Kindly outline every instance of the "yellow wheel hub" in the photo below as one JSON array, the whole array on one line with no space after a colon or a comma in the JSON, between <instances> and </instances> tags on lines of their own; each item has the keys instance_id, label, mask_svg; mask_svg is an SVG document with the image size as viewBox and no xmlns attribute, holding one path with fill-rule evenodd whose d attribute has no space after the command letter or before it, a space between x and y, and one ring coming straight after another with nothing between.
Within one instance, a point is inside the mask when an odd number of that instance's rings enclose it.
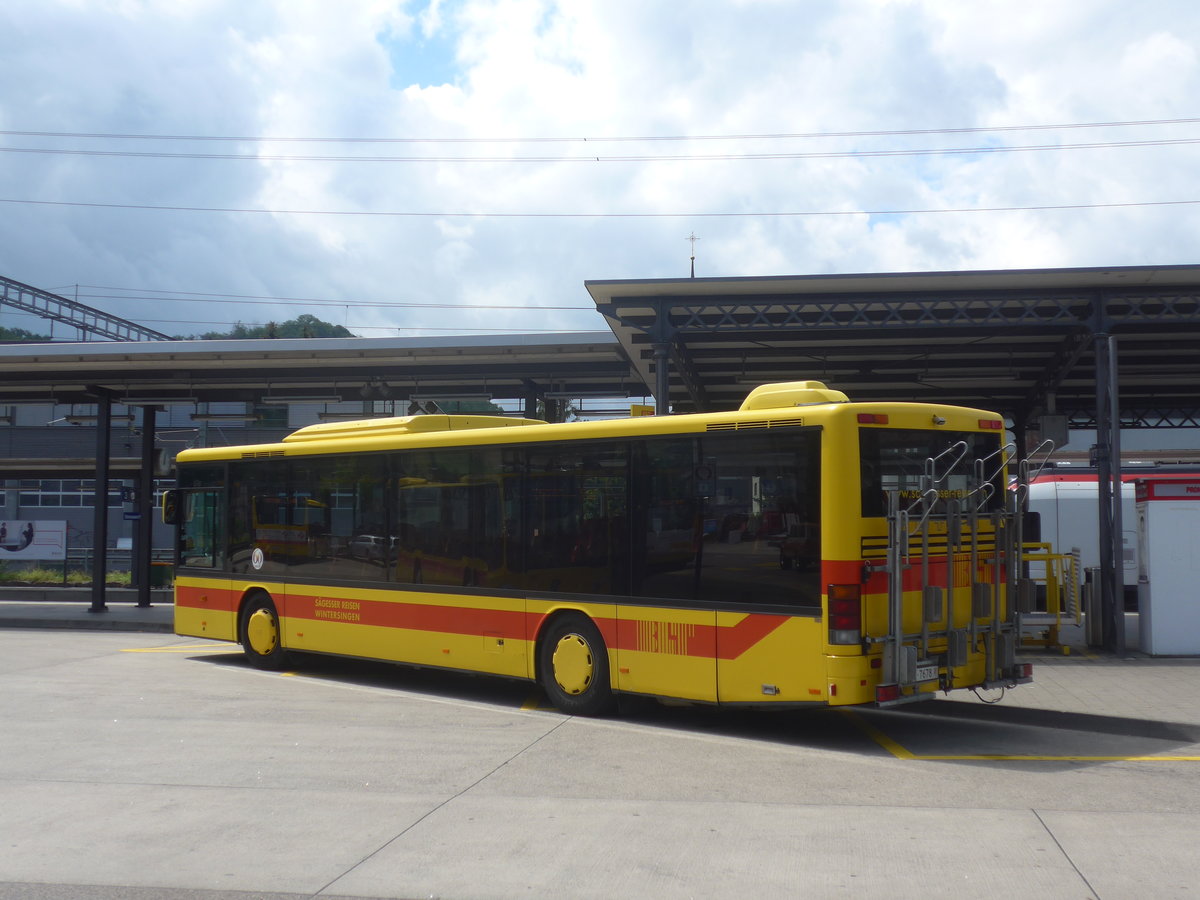
<instances>
[{"instance_id":1,"label":"yellow wheel hub","mask_svg":"<svg viewBox=\"0 0 1200 900\"><path fill-rule=\"evenodd\" d=\"M578 695L587 690L595 675L595 663L591 649L583 638L575 634L567 634L562 637L555 648L552 658L555 681L566 694Z\"/></svg>"},{"instance_id":2,"label":"yellow wheel hub","mask_svg":"<svg viewBox=\"0 0 1200 900\"><path fill-rule=\"evenodd\" d=\"M260 608L250 615L246 628L247 640L252 649L259 655L266 656L272 653L278 645L278 626L275 616L268 610Z\"/></svg>"}]
</instances>

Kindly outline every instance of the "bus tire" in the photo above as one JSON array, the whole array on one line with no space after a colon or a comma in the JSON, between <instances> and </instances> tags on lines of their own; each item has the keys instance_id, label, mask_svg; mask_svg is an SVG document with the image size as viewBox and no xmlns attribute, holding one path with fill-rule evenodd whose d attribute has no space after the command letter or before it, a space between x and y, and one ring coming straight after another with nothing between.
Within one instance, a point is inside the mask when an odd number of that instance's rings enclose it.
<instances>
[{"instance_id":1,"label":"bus tire","mask_svg":"<svg viewBox=\"0 0 1200 900\"><path fill-rule=\"evenodd\" d=\"M288 661L287 654L282 645L280 620L273 601L266 592L257 592L248 598L243 608L239 633L244 655L251 664L261 669L276 670L284 668Z\"/></svg>"},{"instance_id":2,"label":"bus tire","mask_svg":"<svg viewBox=\"0 0 1200 900\"><path fill-rule=\"evenodd\" d=\"M551 622L539 645L539 679L552 704L565 714L587 716L600 716L612 711L616 704L610 681L607 650L600 632L591 620L580 614L572 613L560 616Z\"/></svg>"}]
</instances>

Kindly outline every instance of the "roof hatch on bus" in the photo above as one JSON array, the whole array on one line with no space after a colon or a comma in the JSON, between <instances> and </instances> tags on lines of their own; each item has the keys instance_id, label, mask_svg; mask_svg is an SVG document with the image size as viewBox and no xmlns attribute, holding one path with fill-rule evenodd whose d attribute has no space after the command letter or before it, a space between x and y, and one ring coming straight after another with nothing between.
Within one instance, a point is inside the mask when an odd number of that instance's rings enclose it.
<instances>
[{"instance_id":1,"label":"roof hatch on bus","mask_svg":"<svg viewBox=\"0 0 1200 900\"><path fill-rule=\"evenodd\" d=\"M286 442L296 442L355 437L374 437L489 428L516 427L548 424L541 420L480 415L426 415L394 417L314 424L300 429L282 439Z\"/></svg>"},{"instance_id":2,"label":"roof hatch on bus","mask_svg":"<svg viewBox=\"0 0 1200 900\"><path fill-rule=\"evenodd\" d=\"M821 404L850 402L848 396L840 391L828 388L824 383L817 381L797 381L762 385L752 390L740 407L740 411L783 408Z\"/></svg>"}]
</instances>

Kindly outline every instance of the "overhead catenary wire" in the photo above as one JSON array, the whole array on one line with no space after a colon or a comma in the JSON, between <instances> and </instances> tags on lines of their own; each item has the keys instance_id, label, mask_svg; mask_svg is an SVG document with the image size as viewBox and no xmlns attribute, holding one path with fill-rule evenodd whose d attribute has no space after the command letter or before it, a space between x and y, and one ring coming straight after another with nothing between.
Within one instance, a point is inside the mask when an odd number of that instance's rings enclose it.
<instances>
[{"instance_id":1,"label":"overhead catenary wire","mask_svg":"<svg viewBox=\"0 0 1200 900\"><path fill-rule=\"evenodd\" d=\"M605 136L505 136L481 137L283 136L186 135L22 130L0 130L0 136L48 137L86 139L217 142L334 143L370 143L393 144L422 143L476 144L497 143L590 143L808 139L993 133L1198 124L1200 117L1049 124L1030 124L879 130L675 135Z\"/></svg>"},{"instance_id":2,"label":"overhead catenary wire","mask_svg":"<svg viewBox=\"0 0 1200 900\"><path fill-rule=\"evenodd\" d=\"M1197 201L1178 199L940 208L654 212L623 211L603 212L576 211L394 210L274 209L252 207L108 202L66 198L58 200L13 197L0 199L4 203L85 208L198 212L414 218L539 219L781 218L860 215L881 216L1106 209L1189 205ZM1065 144L1061 143L1020 146L993 145L974 147L861 149L794 152L601 156L590 151L581 156L290 156L258 152L217 154L74 148L0 147L0 152L74 154L101 156L146 156L183 159L271 160L337 162L483 162L492 163L635 162L740 161L854 158L865 159L937 154L950 155L1187 145L1200 142L1200 137ZM639 141L738 141L960 134L1192 125L1200 122L1200 117L1075 123L978 126L944 128L749 134L568 137L489 137L467 138L413 137L285 137L201 135L170 135L0 130L0 135L147 141L187 141L399 143L599 143Z\"/></svg>"},{"instance_id":3,"label":"overhead catenary wire","mask_svg":"<svg viewBox=\"0 0 1200 900\"><path fill-rule=\"evenodd\" d=\"M822 210L693 212L535 212L364 210L273 209L254 207L212 207L31 199L19 198L0 198L0 203L48 206L181 212L195 212L284 215L316 215L362 217L517 219L573 219L772 218L839 216L883 216L1077 210L1180 206L1200 204L1200 199L1133 201L1100 203L1042 204L976 207Z\"/></svg>"},{"instance_id":4,"label":"overhead catenary wire","mask_svg":"<svg viewBox=\"0 0 1200 900\"><path fill-rule=\"evenodd\" d=\"M939 148L856 149L833 151L804 151L757 153L599 155L594 154L563 156L362 156L294 155L259 153L215 153L0 146L0 153L81 156L96 158L133 158L275 162L396 163L483 163L492 164L515 163L623 163L797 160L859 159L928 156L987 155L1021 152L1055 152L1084 150L1174 146L1200 143L1200 138L1179 138L1124 141L1087 142L1073 144L1003 145Z\"/></svg>"},{"instance_id":5,"label":"overhead catenary wire","mask_svg":"<svg viewBox=\"0 0 1200 900\"><path fill-rule=\"evenodd\" d=\"M685 162L876 158L1053 151L1064 152L1189 145L1200 141L1164 129L1200 125L1200 117L1098 122L847 131L672 135L440 137L300 137L132 134L71 131L0 130L0 137L98 141L235 143L257 145L230 153L183 152L176 150L70 147L0 147L0 152L103 157L321 162L450 163ZM1159 199L1104 202L883 209L819 209L664 212L513 211L447 210L283 209L104 202L72 199L48 200L0 197L0 204L157 212L426 219L530 220L771 219L860 216L911 216L989 213L1013 213L1184 207L1200 203L1191 199ZM856 140L947 135L975 135L1156 127L1144 140L1101 140L1085 142L928 148L908 147L748 152L612 154L592 151L592 147L640 142L651 144L698 142L774 142L829 139ZM138 291L152 296L89 294L92 299L216 303L225 298L247 303L317 308L353 305L362 309L525 310L527 306L329 300L165 291ZM305 143L363 145L565 145L563 155L503 155L503 151L476 155L336 155L268 153L269 145L296 145ZM462 331L418 326L357 326L361 330L400 331ZM591 311L591 306L537 306L536 310ZM226 326L230 323L170 321L176 324ZM505 333L540 329L470 329ZM88 286L89 290L120 291L128 289Z\"/></svg>"}]
</instances>

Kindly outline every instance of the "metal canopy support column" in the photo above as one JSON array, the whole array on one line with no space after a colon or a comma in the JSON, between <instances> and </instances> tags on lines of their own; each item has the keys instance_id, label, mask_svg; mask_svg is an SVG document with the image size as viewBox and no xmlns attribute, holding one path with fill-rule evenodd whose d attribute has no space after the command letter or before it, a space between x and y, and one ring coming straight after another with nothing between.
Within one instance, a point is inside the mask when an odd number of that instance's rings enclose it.
<instances>
[{"instance_id":1,"label":"metal canopy support column","mask_svg":"<svg viewBox=\"0 0 1200 900\"><path fill-rule=\"evenodd\" d=\"M1095 333L1096 442L1093 452L1097 473L1098 503L1098 528L1100 613L1103 627L1102 644L1107 651L1117 652L1118 643L1124 649L1122 591L1118 592L1118 570L1114 550L1121 535L1114 532L1114 507L1120 504L1120 460L1113 458L1113 404L1111 392L1115 363L1111 336L1105 332ZM1114 498L1114 465L1118 489ZM1123 576L1119 582L1123 589ZM1123 633L1118 639L1118 629Z\"/></svg>"},{"instance_id":2,"label":"metal canopy support column","mask_svg":"<svg viewBox=\"0 0 1200 900\"><path fill-rule=\"evenodd\" d=\"M1028 418L1024 412L1012 414L1011 430L1016 450L1015 454L1018 461L1026 459L1028 455Z\"/></svg>"},{"instance_id":3,"label":"metal canopy support column","mask_svg":"<svg viewBox=\"0 0 1200 900\"><path fill-rule=\"evenodd\" d=\"M157 406L143 406L142 413L141 469L136 492L135 509L137 513L134 547L135 568L134 579L137 586L137 606L150 607L152 560L155 457L155 432Z\"/></svg>"},{"instance_id":4,"label":"metal canopy support column","mask_svg":"<svg viewBox=\"0 0 1200 900\"><path fill-rule=\"evenodd\" d=\"M537 386L526 381L524 385L525 389L523 396L523 418L530 419L534 419L538 418L537 408L538 396L538 391Z\"/></svg>"},{"instance_id":5,"label":"metal canopy support column","mask_svg":"<svg viewBox=\"0 0 1200 900\"><path fill-rule=\"evenodd\" d=\"M655 387L656 415L668 415L670 411L669 404L669 362L670 344L663 342L655 342L653 346L655 363Z\"/></svg>"},{"instance_id":6,"label":"metal canopy support column","mask_svg":"<svg viewBox=\"0 0 1200 900\"><path fill-rule=\"evenodd\" d=\"M96 397L97 416L96 421L96 468L94 501L91 605L88 611L94 613L106 612L105 589L107 562L108 487L110 459L111 393L102 388L89 388L89 392Z\"/></svg>"},{"instance_id":7,"label":"metal canopy support column","mask_svg":"<svg viewBox=\"0 0 1200 900\"><path fill-rule=\"evenodd\" d=\"M1110 476L1112 483L1111 510L1114 600L1111 625L1113 637L1111 649L1115 654L1124 655L1126 647L1124 592L1124 538L1122 509L1123 499L1123 484L1121 462L1121 437L1117 338L1110 335L1108 343L1109 363L1109 381L1108 386L1109 414Z\"/></svg>"},{"instance_id":8,"label":"metal canopy support column","mask_svg":"<svg viewBox=\"0 0 1200 900\"><path fill-rule=\"evenodd\" d=\"M672 330L670 326L669 305L658 301L655 305L655 318L653 328L653 349L655 364L655 382L654 395L656 406L656 415L670 415L670 357L672 346Z\"/></svg>"}]
</instances>

